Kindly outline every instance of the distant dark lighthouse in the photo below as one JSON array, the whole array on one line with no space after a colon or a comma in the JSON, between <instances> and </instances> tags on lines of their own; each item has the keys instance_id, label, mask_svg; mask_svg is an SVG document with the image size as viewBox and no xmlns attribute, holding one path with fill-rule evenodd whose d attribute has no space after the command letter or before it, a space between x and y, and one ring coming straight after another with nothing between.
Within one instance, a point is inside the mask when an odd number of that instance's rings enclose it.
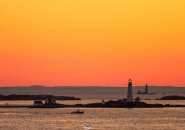
<instances>
[{"instance_id":1,"label":"distant dark lighthouse","mask_svg":"<svg viewBox=\"0 0 185 130\"><path fill-rule=\"evenodd\" d=\"M146 83L145 90L145 94L148 94L148 85Z\"/></svg>"},{"instance_id":2,"label":"distant dark lighthouse","mask_svg":"<svg viewBox=\"0 0 185 130\"><path fill-rule=\"evenodd\" d=\"M133 98L132 85L132 80L130 79L129 78L128 85L127 98L127 102L133 102Z\"/></svg>"}]
</instances>

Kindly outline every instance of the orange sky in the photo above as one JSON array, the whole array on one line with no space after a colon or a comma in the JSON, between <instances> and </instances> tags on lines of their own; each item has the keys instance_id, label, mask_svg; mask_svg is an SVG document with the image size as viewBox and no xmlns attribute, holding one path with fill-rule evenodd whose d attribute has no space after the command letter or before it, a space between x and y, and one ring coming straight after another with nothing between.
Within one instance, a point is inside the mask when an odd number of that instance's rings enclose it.
<instances>
[{"instance_id":1,"label":"orange sky","mask_svg":"<svg viewBox=\"0 0 185 130\"><path fill-rule=\"evenodd\" d=\"M133 79L135 85L143 85L147 82L151 85L164 85L185 86L185 0L53 0L0 0L0 86L27 85L37 84L53 86L54 85L94 85L119 86L126 85L129 78Z\"/></svg>"}]
</instances>

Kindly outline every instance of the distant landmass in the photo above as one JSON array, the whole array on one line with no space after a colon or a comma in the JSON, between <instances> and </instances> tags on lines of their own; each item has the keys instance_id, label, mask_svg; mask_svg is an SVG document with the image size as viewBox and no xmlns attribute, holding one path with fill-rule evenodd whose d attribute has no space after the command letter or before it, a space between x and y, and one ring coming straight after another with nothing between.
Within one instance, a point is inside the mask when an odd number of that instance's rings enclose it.
<instances>
[{"instance_id":1,"label":"distant landmass","mask_svg":"<svg viewBox=\"0 0 185 130\"><path fill-rule=\"evenodd\" d=\"M84 99L98 99L103 100L101 99L110 100L116 100L124 98L126 98L127 92L127 86L123 87L109 87L103 86L105 87L97 86L56 86L50 87L39 85L35 85L31 86L22 86L8 87L4 86L0 87L0 95L9 95L13 94L20 95L48 95L65 96L78 97ZM144 95L146 94L141 95L135 94L139 91L137 90L144 90L145 86L134 86L133 89L134 97L141 97L141 99L158 99L165 96L172 95L185 96L185 87L181 87L161 86L147 86L149 87L148 89L149 93L157 93L154 95Z\"/></svg>"}]
</instances>

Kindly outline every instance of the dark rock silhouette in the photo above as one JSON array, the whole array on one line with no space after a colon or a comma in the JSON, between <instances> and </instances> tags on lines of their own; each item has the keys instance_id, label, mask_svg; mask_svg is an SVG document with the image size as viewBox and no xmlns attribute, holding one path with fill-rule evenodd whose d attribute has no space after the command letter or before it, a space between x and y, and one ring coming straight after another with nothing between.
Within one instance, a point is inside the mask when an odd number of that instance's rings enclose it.
<instances>
[{"instance_id":1,"label":"dark rock silhouette","mask_svg":"<svg viewBox=\"0 0 185 130\"><path fill-rule=\"evenodd\" d=\"M157 100L185 100L185 97L184 96L170 95L171 96L166 96L162 97L159 99Z\"/></svg>"},{"instance_id":2,"label":"dark rock silhouette","mask_svg":"<svg viewBox=\"0 0 185 130\"><path fill-rule=\"evenodd\" d=\"M0 95L0 100L45 100L47 96L48 97L52 96L54 95L18 95L12 94L10 95ZM54 96L56 100L82 100L79 98L72 97L66 96Z\"/></svg>"}]
</instances>

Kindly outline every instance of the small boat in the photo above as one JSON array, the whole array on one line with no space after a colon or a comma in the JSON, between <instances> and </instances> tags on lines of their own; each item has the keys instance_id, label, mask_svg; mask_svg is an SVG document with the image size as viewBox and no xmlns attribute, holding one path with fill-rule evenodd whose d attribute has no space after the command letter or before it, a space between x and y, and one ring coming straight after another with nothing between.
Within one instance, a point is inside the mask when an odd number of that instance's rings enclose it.
<instances>
[{"instance_id":1,"label":"small boat","mask_svg":"<svg viewBox=\"0 0 185 130\"><path fill-rule=\"evenodd\" d=\"M84 114L84 111L76 110L78 111L74 111L69 114Z\"/></svg>"}]
</instances>

